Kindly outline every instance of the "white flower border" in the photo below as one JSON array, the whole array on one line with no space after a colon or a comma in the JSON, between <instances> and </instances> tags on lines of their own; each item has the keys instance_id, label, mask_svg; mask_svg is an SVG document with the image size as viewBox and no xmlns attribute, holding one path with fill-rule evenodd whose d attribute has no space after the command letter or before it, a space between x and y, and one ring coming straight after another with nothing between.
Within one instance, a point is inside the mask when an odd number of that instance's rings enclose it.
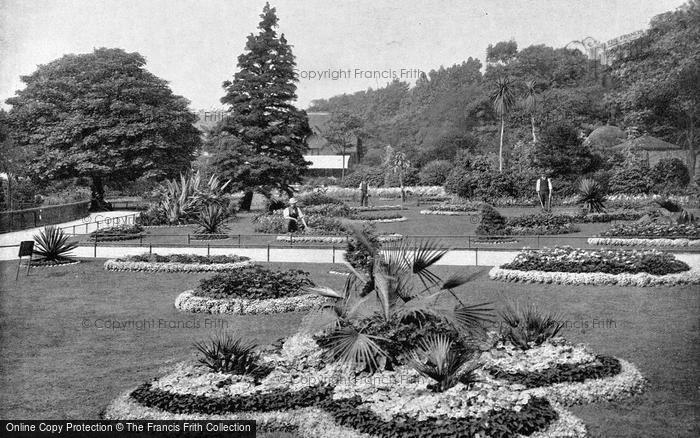
<instances>
[{"instance_id":1,"label":"white flower border","mask_svg":"<svg viewBox=\"0 0 700 438\"><path fill-rule=\"evenodd\" d=\"M190 224L170 225L142 225L143 228L176 228L193 227L197 225L195 222L194 224Z\"/></svg>"},{"instance_id":2,"label":"white flower border","mask_svg":"<svg viewBox=\"0 0 700 438\"><path fill-rule=\"evenodd\" d=\"M386 219L360 219L362 218L356 219L363 221L373 223L386 223L403 222L407 220L407 218L403 216L402 216L398 218Z\"/></svg>"},{"instance_id":3,"label":"white flower border","mask_svg":"<svg viewBox=\"0 0 700 438\"><path fill-rule=\"evenodd\" d=\"M440 210L433 210L427 209L429 210L421 210L419 214L426 215L435 215L458 216L462 216L477 215L480 213L476 211L462 211Z\"/></svg>"},{"instance_id":4,"label":"white flower border","mask_svg":"<svg viewBox=\"0 0 700 438\"><path fill-rule=\"evenodd\" d=\"M570 285L610 285L644 287L657 286L672 286L690 284L700 284L700 270L695 268L681 273L662 275L654 275L646 273L629 274L587 273L554 272L538 271L525 271L509 269L505 269L499 266L495 266L489 272L489 277L494 280L536 283L552 283Z\"/></svg>"},{"instance_id":5,"label":"white flower border","mask_svg":"<svg viewBox=\"0 0 700 438\"><path fill-rule=\"evenodd\" d=\"M311 242L334 243L345 243L349 237L342 236L304 236L306 235L292 237L288 235L280 235L276 237L276 241L293 242ZM404 235L398 234L379 235L377 239L381 242L397 241L402 239Z\"/></svg>"},{"instance_id":6,"label":"white flower border","mask_svg":"<svg viewBox=\"0 0 700 438\"><path fill-rule=\"evenodd\" d=\"M650 239L646 238L618 238L596 237L587 239L588 244L593 245L629 246L663 247L677 247L700 246L700 239L674 238L654 238Z\"/></svg>"},{"instance_id":7,"label":"white flower border","mask_svg":"<svg viewBox=\"0 0 700 438\"><path fill-rule=\"evenodd\" d=\"M196 296L193 293L193 289L182 293L175 299L175 306L178 310L197 313L222 314L235 314L239 315L248 314L269 314L311 310L318 308L327 302L326 298L309 294L289 297L266 299L262 300L258 299L243 299L239 298L219 299Z\"/></svg>"},{"instance_id":8,"label":"white flower border","mask_svg":"<svg viewBox=\"0 0 700 438\"><path fill-rule=\"evenodd\" d=\"M82 261L78 260L73 260L73 261L65 263L55 264L43 264L37 265L31 264L30 267L32 269L44 269L55 268L79 264ZM25 267L28 265L24 263L20 266ZM35 263L36 260L31 261Z\"/></svg>"},{"instance_id":9,"label":"white flower border","mask_svg":"<svg viewBox=\"0 0 700 438\"><path fill-rule=\"evenodd\" d=\"M108 271L131 271L154 272L207 272L230 271L239 269L253 264L253 261L249 260L232 263L213 263L209 264L195 263L159 262L140 262L118 261L115 259L109 259L104 264L104 269Z\"/></svg>"},{"instance_id":10,"label":"white flower border","mask_svg":"<svg viewBox=\"0 0 700 438\"><path fill-rule=\"evenodd\" d=\"M566 382L525 390L533 396L545 397L553 402L567 406L578 404L614 400L628 397L643 391L647 382L637 367L627 361L618 358L622 370L616 375L600 379L587 379L582 382Z\"/></svg>"}]
</instances>

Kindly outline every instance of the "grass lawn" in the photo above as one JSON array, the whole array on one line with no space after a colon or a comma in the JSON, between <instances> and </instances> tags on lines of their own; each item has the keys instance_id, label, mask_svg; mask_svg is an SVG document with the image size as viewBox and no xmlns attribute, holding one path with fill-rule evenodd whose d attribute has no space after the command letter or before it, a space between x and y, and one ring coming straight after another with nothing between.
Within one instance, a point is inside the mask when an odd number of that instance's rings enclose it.
<instances>
[{"instance_id":1,"label":"grass lawn","mask_svg":"<svg viewBox=\"0 0 700 438\"><path fill-rule=\"evenodd\" d=\"M266 343L296 332L302 314L285 314L250 316L213 316L179 313L173 306L174 299L183 290L194 287L205 274L152 274L133 272L107 272L102 269L102 260L88 260L78 265L33 271L32 275L14 282L15 262L0 262L0 418L32 419L96 418L101 410L118 394L160 373L163 367L193 355L192 342L204 339L221 328L228 328L244 338ZM698 323L700 296L693 287L659 288L579 287L548 285L515 285L491 281L486 277L487 269L481 267L482 273L476 281L459 293L467 302L493 301L498 308L503 297L521 297L560 314L568 325L563 334L572 341L588 343L596 352L614 355L634 362L651 382L648 391L634 399L574 407L573 412L584 420L593 436L607 437L672 436L698 436L700 432L700 387L700 330ZM327 274L328 270L340 265L272 264L276 267L306 269L318 284L341 287L343 277ZM151 327L102 328L108 321L154 323ZM439 272L454 271L461 268L438 268Z\"/></svg>"}]
</instances>

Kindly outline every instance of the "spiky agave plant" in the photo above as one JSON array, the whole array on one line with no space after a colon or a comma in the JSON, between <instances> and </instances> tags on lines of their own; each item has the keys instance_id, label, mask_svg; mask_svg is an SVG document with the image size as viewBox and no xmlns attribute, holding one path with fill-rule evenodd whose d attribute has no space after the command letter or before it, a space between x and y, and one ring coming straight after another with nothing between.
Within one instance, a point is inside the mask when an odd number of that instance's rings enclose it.
<instances>
[{"instance_id":1,"label":"spiky agave plant","mask_svg":"<svg viewBox=\"0 0 700 438\"><path fill-rule=\"evenodd\" d=\"M452 387L459 381L467 384L475 380L474 371L478 369L481 365L476 358L476 352L456 345L445 335L437 334L422 340L413 355L408 364L423 376L434 380L436 383L427 387L437 392L442 392Z\"/></svg>"},{"instance_id":2,"label":"spiky agave plant","mask_svg":"<svg viewBox=\"0 0 700 438\"><path fill-rule=\"evenodd\" d=\"M331 311L327 307L325 318L314 319L319 322L318 329L330 329L330 334L323 345L331 358L343 362L353 368L363 364L371 372L384 365L396 363L396 358L390 357L377 341L392 341L368 334L372 321L387 323L394 321L404 322L420 320L426 317L432 317L449 322L453 326L472 334L483 334L485 323L491 321L491 309L488 304L466 305L454 294L453 289L462 285L473 279L478 273L471 276L455 275L443 280L430 270L448 251L429 241L418 242L415 246L405 240L384 246L371 240L364 230L353 228L354 237L369 250L373 259L372 270L367 273L358 271L348 264L354 284L347 283L344 291L340 293L326 287L310 287L308 291L337 300ZM449 305L439 298L448 292L457 300L458 305ZM362 288L371 283L374 294L361 295L357 290Z\"/></svg>"},{"instance_id":3,"label":"spiky agave plant","mask_svg":"<svg viewBox=\"0 0 700 438\"><path fill-rule=\"evenodd\" d=\"M40 258L39 261L56 262L67 261L71 260L70 256L70 252L78 246L78 242L69 242L68 237L61 229L54 226L46 226L38 235L34 235L34 240L36 244L34 251Z\"/></svg>"},{"instance_id":4,"label":"spiky agave plant","mask_svg":"<svg viewBox=\"0 0 700 438\"><path fill-rule=\"evenodd\" d=\"M215 372L219 372L240 375L249 375L259 379L270 372L269 368L259 364L260 355L255 350L258 346L253 343L245 343L240 338L235 338L229 334L217 334L206 342L196 342L192 345L203 355L197 360L203 365Z\"/></svg>"},{"instance_id":5,"label":"spiky agave plant","mask_svg":"<svg viewBox=\"0 0 700 438\"><path fill-rule=\"evenodd\" d=\"M228 229L225 223L229 216L227 211L224 208L217 204L211 204L204 207L201 211L197 219L197 223L199 226L197 232L203 234L208 234L212 235L221 234Z\"/></svg>"},{"instance_id":6,"label":"spiky agave plant","mask_svg":"<svg viewBox=\"0 0 700 438\"><path fill-rule=\"evenodd\" d=\"M501 330L501 335L503 339L509 341L521 349L525 350L529 349L533 346L538 346L557 335L564 325L561 318L557 315L538 309L534 304L530 303L523 305L517 302L514 304L506 301L506 309L500 314L505 323Z\"/></svg>"},{"instance_id":7,"label":"spiky agave plant","mask_svg":"<svg viewBox=\"0 0 700 438\"><path fill-rule=\"evenodd\" d=\"M583 205L589 213L595 212L596 213L604 211L605 209L604 203L606 194L602 184L595 180L589 178L585 178L580 181L578 189L578 196L577 203Z\"/></svg>"}]
</instances>

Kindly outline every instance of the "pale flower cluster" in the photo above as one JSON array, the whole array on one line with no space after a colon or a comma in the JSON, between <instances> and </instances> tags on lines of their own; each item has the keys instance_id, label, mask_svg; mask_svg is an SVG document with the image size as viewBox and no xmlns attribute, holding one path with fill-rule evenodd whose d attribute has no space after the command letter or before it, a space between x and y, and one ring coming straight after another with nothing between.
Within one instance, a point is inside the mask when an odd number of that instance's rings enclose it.
<instances>
[{"instance_id":1,"label":"pale flower cluster","mask_svg":"<svg viewBox=\"0 0 700 438\"><path fill-rule=\"evenodd\" d=\"M440 210L436 210L429 209L425 210L421 210L419 214L426 215L439 215L454 216L477 215L479 212L469 211L460 211Z\"/></svg>"},{"instance_id":2,"label":"pale flower cluster","mask_svg":"<svg viewBox=\"0 0 700 438\"><path fill-rule=\"evenodd\" d=\"M486 368L496 368L505 372L539 372L563 364L584 364L594 362L597 358L582 345L570 345L561 338L556 338L546 342L539 346L526 350L522 350L508 343L498 343L495 348L483 353L481 357Z\"/></svg>"},{"instance_id":3,"label":"pale flower cluster","mask_svg":"<svg viewBox=\"0 0 700 438\"><path fill-rule=\"evenodd\" d=\"M175 306L178 310L198 313L221 314L266 314L305 311L315 309L320 307L326 302L325 298L314 295L308 294L290 297L276 298L260 300L261 299L247 299L237 298L219 299L197 296L190 290L182 293L175 299Z\"/></svg>"},{"instance_id":4,"label":"pale flower cluster","mask_svg":"<svg viewBox=\"0 0 700 438\"><path fill-rule=\"evenodd\" d=\"M162 263L156 262L141 262L119 261L111 259L104 262L104 269L110 271L131 271L154 272L208 272L233 271L251 265L253 262L249 260L232 263L213 263L209 264L193 263L186 263L166 262Z\"/></svg>"},{"instance_id":5,"label":"pale flower cluster","mask_svg":"<svg viewBox=\"0 0 700 438\"><path fill-rule=\"evenodd\" d=\"M407 196L422 197L438 197L447 196L443 186L406 186L404 190ZM337 186L330 186L325 189L325 194L331 196L339 198L351 198L360 196L360 188L349 188ZM401 198L401 187L369 187L369 194L371 197L392 198ZM303 196L302 192L299 196Z\"/></svg>"},{"instance_id":6,"label":"pale flower cluster","mask_svg":"<svg viewBox=\"0 0 700 438\"><path fill-rule=\"evenodd\" d=\"M596 237L594 238L589 238L588 243L592 245L619 246L635 246L658 247L677 247L700 246L700 239L672 238L655 238L651 239L643 238L618 238Z\"/></svg>"},{"instance_id":7,"label":"pale flower cluster","mask_svg":"<svg viewBox=\"0 0 700 438\"><path fill-rule=\"evenodd\" d=\"M279 235L275 237L277 241L290 242L308 242L331 243L346 243L349 237L339 236L315 236L301 235L297 236L283 235ZM394 233L394 234L379 235L377 238L380 242L384 242L397 241L402 239L403 235Z\"/></svg>"},{"instance_id":8,"label":"pale flower cluster","mask_svg":"<svg viewBox=\"0 0 700 438\"><path fill-rule=\"evenodd\" d=\"M495 266L489 272L489 277L494 280L514 282L577 285L611 285L640 287L663 286L671 286L691 284L700 284L700 270L696 269L674 274L656 275L645 273L628 274L588 273L579 273L511 270Z\"/></svg>"}]
</instances>

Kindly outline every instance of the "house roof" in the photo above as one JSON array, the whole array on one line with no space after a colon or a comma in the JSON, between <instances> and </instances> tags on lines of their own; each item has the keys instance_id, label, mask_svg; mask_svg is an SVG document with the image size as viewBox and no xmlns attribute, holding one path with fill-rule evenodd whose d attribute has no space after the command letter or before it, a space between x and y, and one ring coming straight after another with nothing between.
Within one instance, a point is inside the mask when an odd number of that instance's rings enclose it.
<instances>
[{"instance_id":1,"label":"house roof","mask_svg":"<svg viewBox=\"0 0 700 438\"><path fill-rule=\"evenodd\" d=\"M613 147L613 149L618 150L629 148L635 150L658 151L680 150L682 148L674 144L667 142L655 137L647 135L645 135L638 138L625 141Z\"/></svg>"}]
</instances>

